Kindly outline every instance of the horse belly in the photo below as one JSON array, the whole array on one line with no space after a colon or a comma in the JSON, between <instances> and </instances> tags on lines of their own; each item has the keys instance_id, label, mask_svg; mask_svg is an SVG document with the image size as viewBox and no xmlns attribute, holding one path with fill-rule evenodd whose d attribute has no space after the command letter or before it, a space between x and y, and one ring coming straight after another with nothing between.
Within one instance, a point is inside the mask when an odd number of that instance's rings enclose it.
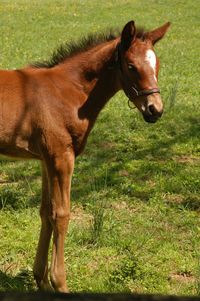
<instances>
[{"instance_id":1,"label":"horse belly","mask_svg":"<svg viewBox=\"0 0 200 301\"><path fill-rule=\"evenodd\" d=\"M6 125L0 125L0 154L9 156L17 158L29 158L40 159L39 156L38 152L34 149L34 146L32 138L32 134L29 121L25 119L22 123L20 122L15 125L11 122L11 124L9 124L9 120Z\"/></svg>"}]
</instances>

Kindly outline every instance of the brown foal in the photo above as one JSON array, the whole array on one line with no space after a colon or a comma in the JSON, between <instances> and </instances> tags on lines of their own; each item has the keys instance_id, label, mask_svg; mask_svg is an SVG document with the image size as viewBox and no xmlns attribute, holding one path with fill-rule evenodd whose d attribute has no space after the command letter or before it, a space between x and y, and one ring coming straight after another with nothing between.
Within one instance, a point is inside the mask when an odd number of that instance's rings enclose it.
<instances>
[{"instance_id":1,"label":"brown foal","mask_svg":"<svg viewBox=\"0 0 200 301\"><path fill-rule=\"evenodd\" d=\"M75 45L60 48L49 62L37 63L20 70L0 71L0 153L13 157L39 159L42 163L42 199L40 212L41 218L41 231L34 266L34 275L39 289L50 289L51 287L48 277L48 253L50 240L53 233L53 246L50 273L51 284L56 291L67 292L64 264L64 241L70 217L70 189L75 159L83 150L90 132L99 113L110 98L122 88L125 93L143 115L144 119L148 122L155 122L162 116L163 108L157 81L159 67L159 63L152 46L165 35L170 23L167 23L161 27L149 32L136 30L134 22L130 21L125 26L120 36L92 36Z\"/></svg>"}]
</instances>

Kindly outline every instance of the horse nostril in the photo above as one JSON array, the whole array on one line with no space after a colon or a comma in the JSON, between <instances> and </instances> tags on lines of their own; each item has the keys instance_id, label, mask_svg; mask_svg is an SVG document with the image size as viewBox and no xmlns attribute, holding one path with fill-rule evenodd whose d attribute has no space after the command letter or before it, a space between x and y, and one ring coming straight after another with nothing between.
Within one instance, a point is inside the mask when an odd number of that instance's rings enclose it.
<instances>
[{"instance_id":1,"label":"horse nostril","mask_svg":"<svg viewBox=\"0 0 200 301\"><path fill-rule=\"evenodd\" d=\"M156 113L156 109L155 109L154 105L150 105L149 104L148 109L151 115L154 115Z\"/></svg>"}]
</instances>

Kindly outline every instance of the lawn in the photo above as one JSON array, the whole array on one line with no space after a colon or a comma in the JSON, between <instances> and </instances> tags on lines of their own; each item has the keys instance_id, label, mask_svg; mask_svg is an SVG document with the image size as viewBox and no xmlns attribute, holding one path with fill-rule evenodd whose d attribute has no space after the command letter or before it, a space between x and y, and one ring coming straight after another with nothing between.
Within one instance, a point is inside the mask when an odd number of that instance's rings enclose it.
<instances>
[{"instance_id":1,"label":"lawn","mask_svg":"<svg viewBox=\"0 0 200 301\"><path fill-rule=\"evenodd\" d=\"M159 81L166 112L157 124L147 124L136 110L130 110L125 96L121 91L113 98L102 112L89 138L84 154L77 159L72 186L72 216L65 248L65 256L68 284L71 291L110 292L128 292L185 295L200 295L200 287L200 134L200 81L199 77L200 63L199 56L200 38L198 6L196 1L184 0L129 0L101 1L93 0L58 0L54 1L2 0L0 4L0 60L1 68L19 68L31 62L47 59L55 48L64 42L80 38L91 32L101 32L111 27L120 27L133 18L138 25L153 29L168 21L172 21L172 26L166 37L155 47L161 62ZM40 228L39 209L41 188L40 165L37 161L15 161L0 157L0 290L36 290L32 275L32 267Z\"/></svg>"}]
</instances>

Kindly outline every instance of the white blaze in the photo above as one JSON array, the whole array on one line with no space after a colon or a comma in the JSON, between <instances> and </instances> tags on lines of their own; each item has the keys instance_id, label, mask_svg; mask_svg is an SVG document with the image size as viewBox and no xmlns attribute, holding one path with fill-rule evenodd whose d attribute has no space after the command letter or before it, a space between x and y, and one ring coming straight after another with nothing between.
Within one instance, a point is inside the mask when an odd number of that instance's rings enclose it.
<instances>
[{"instance_id":1,"label":"white blaze","mask_svg":"<svg viewBox=\"0 0 200 301\"><path fill-rule=\"evenodd\" d=\"M154 77L156 81L157 81L155 73L156 73L156 56L153 50L149 49L150 50L147 50L145 59L150 65L154 72Z\"/></svg>"}]
</instances>

